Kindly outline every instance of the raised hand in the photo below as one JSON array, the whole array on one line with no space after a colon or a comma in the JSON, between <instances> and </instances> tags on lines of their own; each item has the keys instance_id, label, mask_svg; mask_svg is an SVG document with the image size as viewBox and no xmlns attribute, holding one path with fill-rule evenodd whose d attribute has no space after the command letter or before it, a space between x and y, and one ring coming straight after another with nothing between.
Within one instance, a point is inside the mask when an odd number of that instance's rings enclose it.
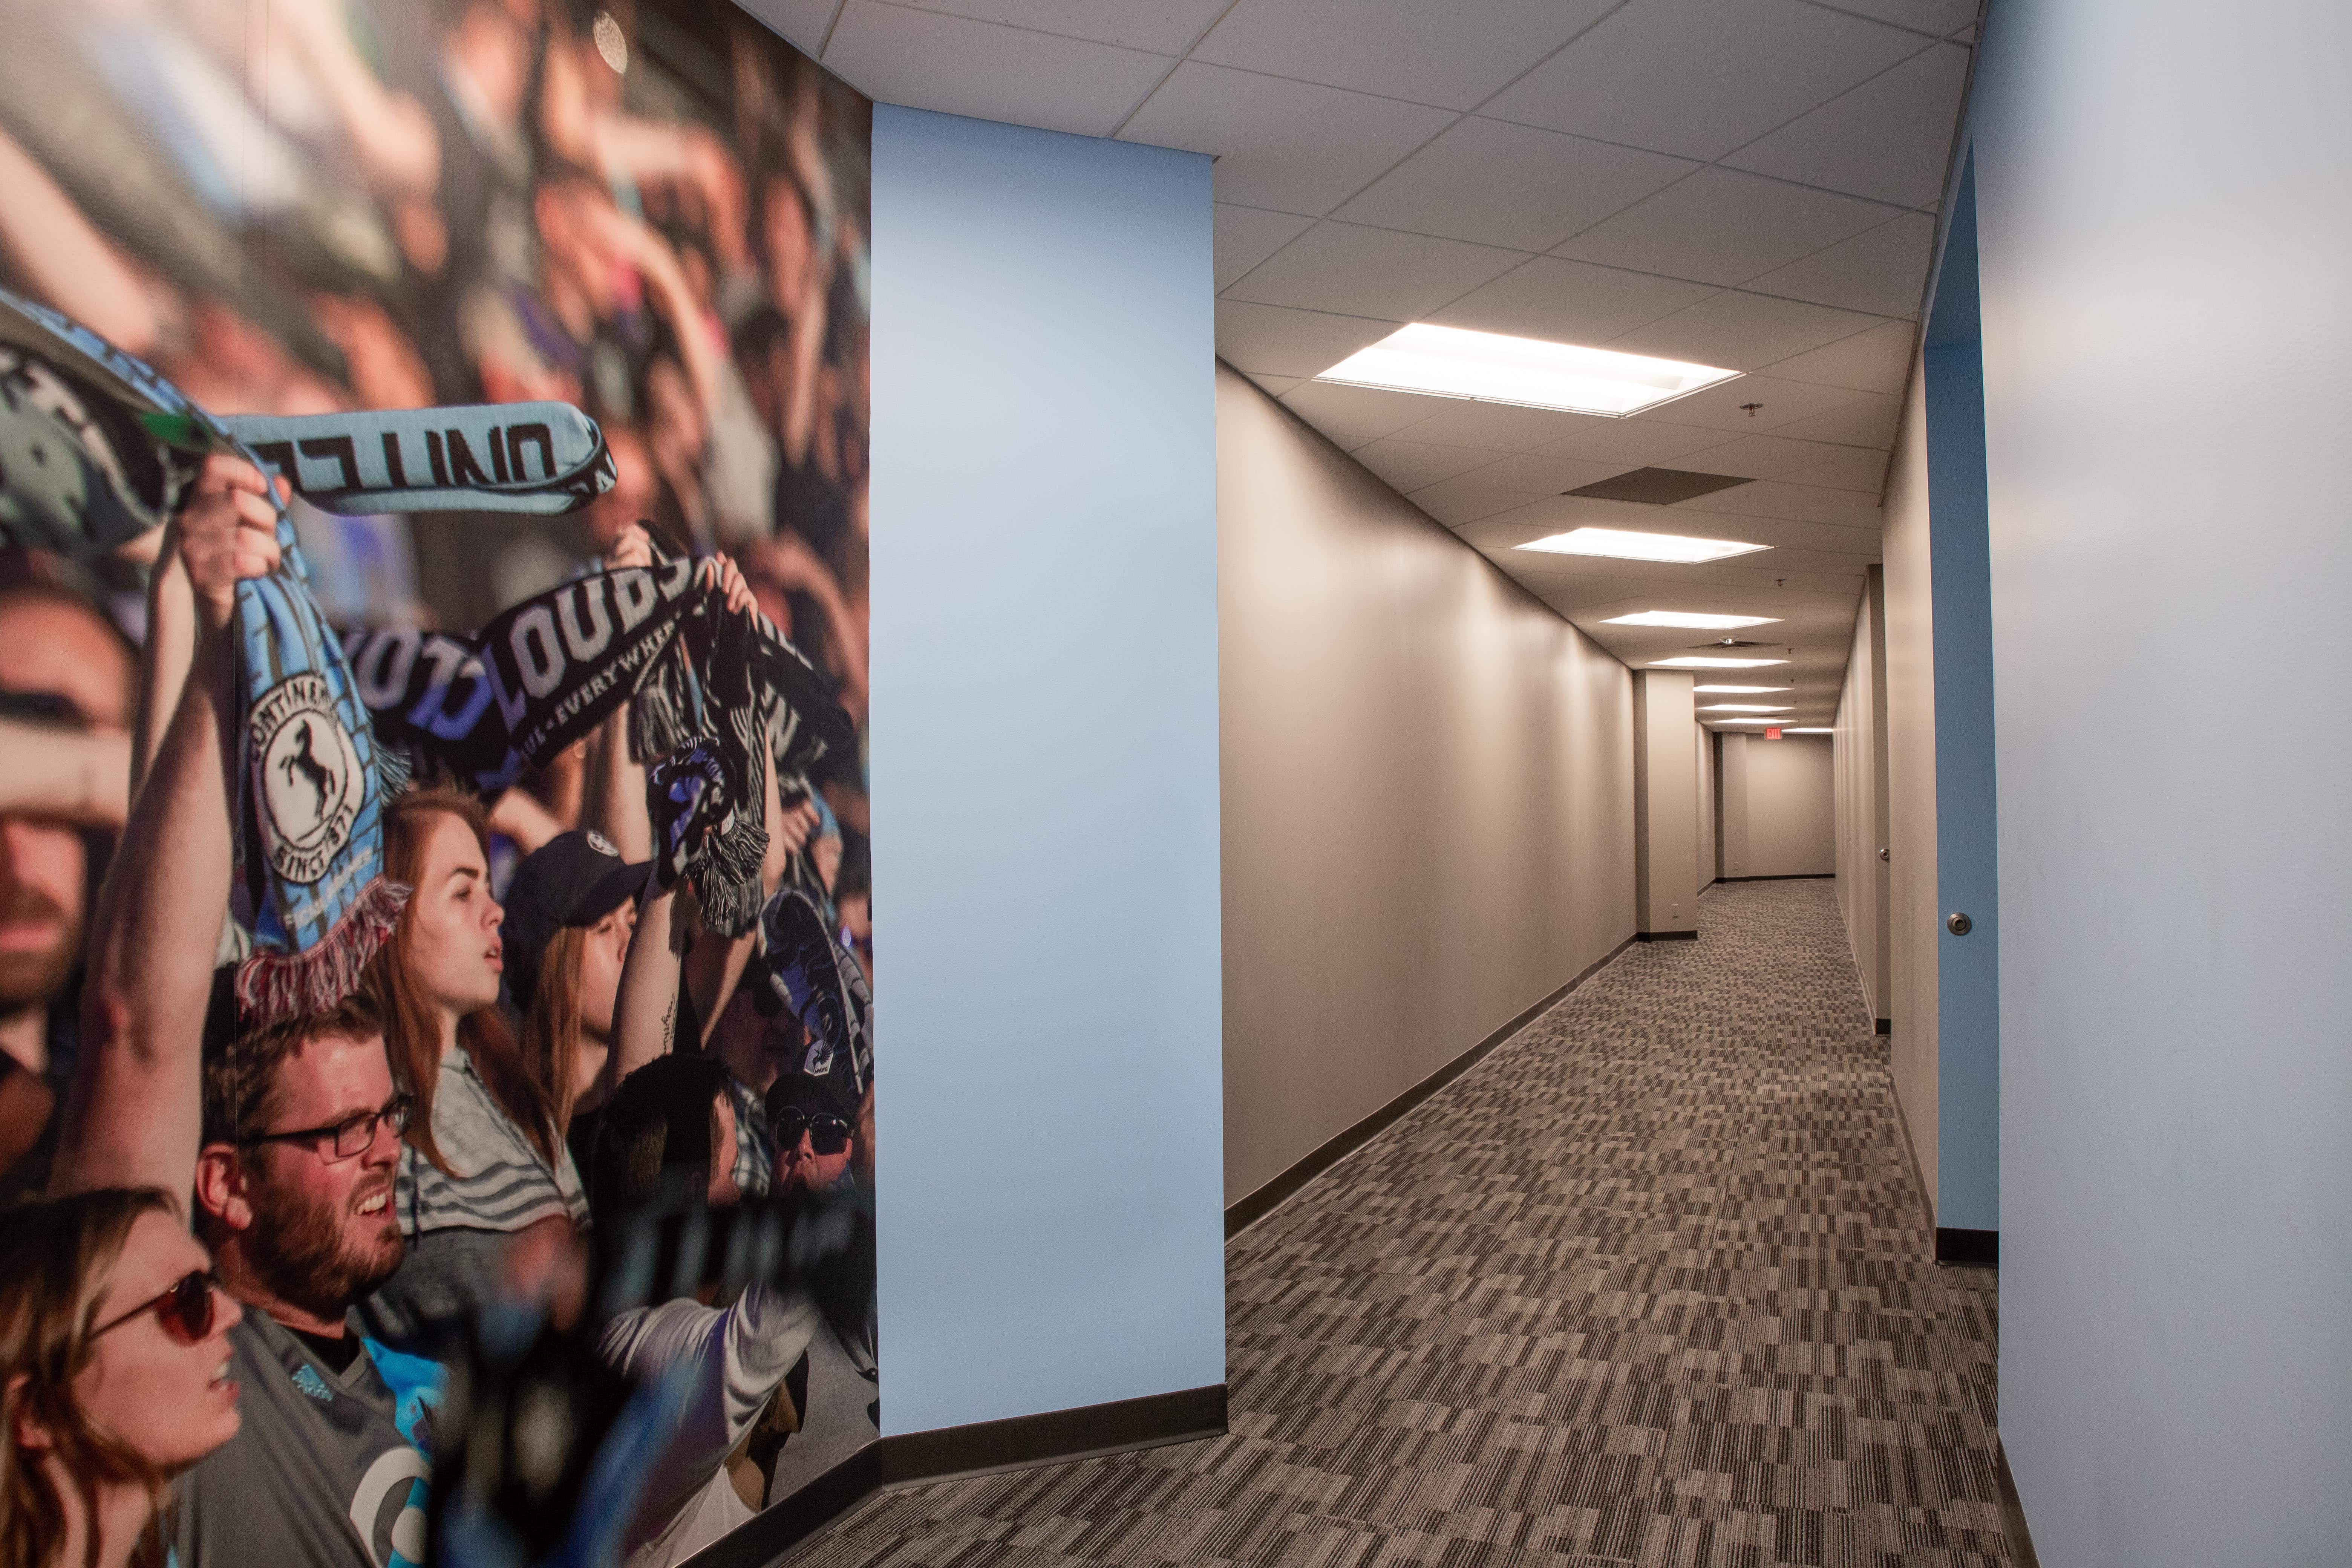
<instances>
[{"instance_id":1,"label":"raised hand","mask_svg":"<svg viewBox=\"0 0 2352 1568\"><path fill-rule=\"evenodd\" d=\"M178 547L202 617L208 630L224 631L234 617L236 583L268 574L280 562L276 513L265 476L252 464L236 457L217 453L207 458L173 524L179 535Z\"/></svg>"}]
</instances>

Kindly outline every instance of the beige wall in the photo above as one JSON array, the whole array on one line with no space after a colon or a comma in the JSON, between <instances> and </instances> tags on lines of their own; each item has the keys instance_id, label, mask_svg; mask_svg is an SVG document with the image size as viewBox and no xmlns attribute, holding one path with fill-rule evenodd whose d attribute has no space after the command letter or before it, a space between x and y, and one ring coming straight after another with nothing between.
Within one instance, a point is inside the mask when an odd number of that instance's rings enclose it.
<instances>
[{"instance_id":1,"label":"beige wall","mask_svg":"<svg viewBox=\"0 0 2352 1568\"><path fill-rule=\"evenodd\" d=\"M1646 933L1689 931L1696 928L1695 902L1698 884L1696 749L1691 736L1696 728L1694 677L1686 672L1650 670L1633 676L1636 929Z\"/></svg>"},{"instance_id":2,"label":"beige wall","mask_svg":"<svg viewBox=\"0 0 2352 1568\"><path fill-rule=\"evenodd\" d=\"M1888 475L1883 542L1888 802L1885 840L1890 850L1886 1015L1892 1020L1891 1067L1932 1210L1937 1200L1938 1115L1937 851L1933 628L1928 551L1924 403L1915 368Z\"/></svg>"},{"instance_id":3,"label":"beige wall","mask_svg":"<svg viewBox=\"0 0 2352 1568\"><path fill-rule=\"evenodd\" d=\"M1716 815L1716 772L1711 732L1694 721L1692 725L1698 800L1697 817L1698 848L1696 887L1701 891L1717 878Z\"/></svg>"},{"instance_id":4,"label":"beige wall","mask_svg":"<svg viewBox=\"0 0 2352 1568\"><path fill-rule=\"evenodd\" d=\"M1624 667L1243 378L1219 366L1218 395L1226 1202L1244 1196L1605 956L1634 930L1631 677Z\"/></svg>"},{"instance_id":5,"label":"beige wall","mask_svg":"<svg viewBox=\"0 0 2352 1568\"><path fill-rule=\"evenodd\" d=\"M1880 577L1875 569L1860 601L1832 738L1838 899L1865 1000L1875 1018L1887 1016L1886 952L1884 926L1888 867L1876 854L1884 839L1884 680L1879 672L1883 650Z\"/></svg>"},{"instance_id":6,"label":"beige wall","mask_svg":"<svg viewBox=\"0 0 2352 1568\"><path fill-rule=\"evenodd\" d=\"M1748 876L1764 877L1831 875L1835 869L1831 746L1826 737L1788 736L1776 742L1759 735L1748 738Z\"/></svg>"}]
</instances>

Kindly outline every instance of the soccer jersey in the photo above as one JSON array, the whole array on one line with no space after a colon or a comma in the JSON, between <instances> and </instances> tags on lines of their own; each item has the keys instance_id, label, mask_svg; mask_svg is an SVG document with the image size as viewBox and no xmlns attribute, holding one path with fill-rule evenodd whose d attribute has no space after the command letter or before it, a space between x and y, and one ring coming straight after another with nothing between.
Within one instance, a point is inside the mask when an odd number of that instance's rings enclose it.
<instances>
[{"instance_id":1,"label":"soccer jersey","mask_svg":"<svg viewBox=\"0 0 2352 1568\"><path fill-rule=\"evenodd\" d=\"M254 1308L228 1333L242 1417L238 1435L188 1471L178 1482L168 1538L178 1568L409 1568L425 1557L430 1412L440 1396L438 1366L371 1344L340 1373L313 1355L299 1338Z\"/></svg>"}]
</instances>

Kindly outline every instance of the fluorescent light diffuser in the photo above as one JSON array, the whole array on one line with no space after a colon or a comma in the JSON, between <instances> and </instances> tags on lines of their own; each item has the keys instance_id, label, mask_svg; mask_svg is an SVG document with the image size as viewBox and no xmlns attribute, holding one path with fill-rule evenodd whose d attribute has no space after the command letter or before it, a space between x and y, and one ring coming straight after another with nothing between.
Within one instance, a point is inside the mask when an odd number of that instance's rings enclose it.
<instances>
[{"instance_id":1,"label":"fluorescent light diffuser","mask_svg":"<svg viewBox=\"0 0 2352 1568\"><path fill-rule=\"evenodd\" d=\"M1318 381L1612 416L1631 415L1736 377L1737 371L1600 349L1413 322L1316 376Z\"/></svg>"},{"instance_id":2,"label":"fluorescent light diffuser","mask_svg":"<svg viewBox=\"0 0 2352 1568\"><path fill-rule=\"evenodd\" d=\"M1784 733L1812 734L1830 734L1834 732L1832 728L1826 727L1784 727Z\"/></svg>"},{"instance_id":3,"label":"fluorescent light diffuser","mask_svg":"<svg viewBox=\"0 0 2352 1568\"><path fill-rule=\"evenodd\" d=\"M1529 542L1516 548L1536 552L1677 563L1699 563L1771 548L1766 545L1739 542L1601 528L1587 526Z\"/></svg>"},{"instance_id":4,"label":"fluorescent light diffuser","mask_svg":"<svg viewBox=\"0 0 2352 1568\"><path fill-rule=\"evenodd\" d=\"M1649 662L1650 667L1668 668L1747 668L1788 664L1789 660L1781 658L1733 658L1694 656L1680 656Z\"/></svg>"},{"instance_id":5,"label":"fluorescent light diffuser","mask_svg":"<svg viewBox=\"0 0 2352 1568\"><path fill-rule=\"evenodd\" d=\"M1705 684L1693 687L1696 693L1715 695L1756 694L1788 691L1789 688L1783 687L1717 684Z\"/></svg>"},{"instance_id":6,"label":"fluorescent light diffuser","mask_svg":"<svg viewBox=\"0 0 2352 1568\"><path fill-rule=\"evenodd\" d=\"M1710 712L1781 713L1793 710L1793 705L1773 705L1745 703L1718 703L1700 707L1696 711Z\"/></svg>"},{"instance_id":7,"label":"fluorescent light diffuser","mask_svg":"<svg viewBox=\"0 0 2352 1568\"><path fill-rule=\"evenodd\" d=\"M1713 630L1733 630L1777 623L1780 618L1689 612L1649 611L1606 619L1602 624L1641 626Z\"/></svg>"}]
</instances>

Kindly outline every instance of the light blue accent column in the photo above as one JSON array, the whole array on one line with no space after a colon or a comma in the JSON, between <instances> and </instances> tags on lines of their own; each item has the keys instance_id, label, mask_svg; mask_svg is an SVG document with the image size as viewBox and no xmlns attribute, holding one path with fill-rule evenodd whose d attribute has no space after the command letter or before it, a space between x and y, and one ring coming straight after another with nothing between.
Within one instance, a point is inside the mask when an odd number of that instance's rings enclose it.
<instances>
[{"instance_id":1,"label":"light blue accent column","mask_svg":"<svg viewBox=\"0 0 2352 1568\"><path fill-rule=\"evenodd\" d=\"M1210 160L1196 155L877 105L874 129L871 749L876 950L881 1421L888 1435L1211 1385L1223 1380L1215 461Z\"/></svg>"}]
</instances>

